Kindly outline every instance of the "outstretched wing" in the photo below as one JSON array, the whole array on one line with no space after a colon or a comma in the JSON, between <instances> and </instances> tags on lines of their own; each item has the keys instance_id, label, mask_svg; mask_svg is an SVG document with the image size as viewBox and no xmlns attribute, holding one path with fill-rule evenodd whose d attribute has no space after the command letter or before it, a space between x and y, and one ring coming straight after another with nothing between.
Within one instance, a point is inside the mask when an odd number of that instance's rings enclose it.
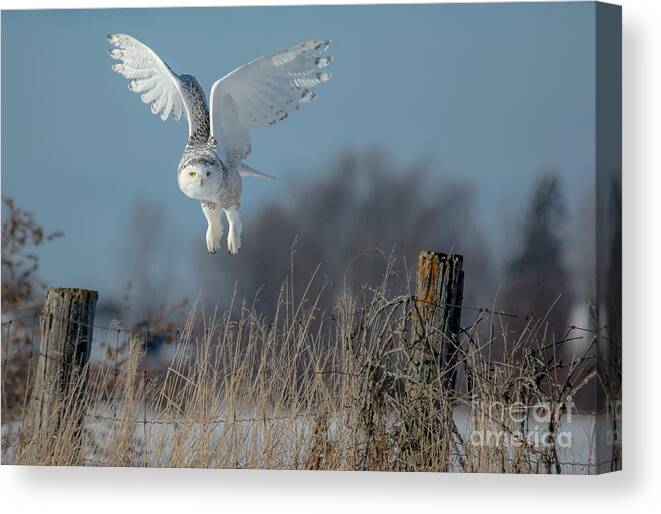
<instances>
[{"instance_id":1,"label":"outstretched wing","mask_svg":"<svg viewBox=\"0 0 661 514\"><path fill-rule=\"evenodd\" d=\"M180 77L150 48L129 35L122 34L108 35L108 40L113 46L108 52L112 58L120 61L112 66L113 70L131 80L129 84L129 90L140 94L143 103L150 104L152 113L160 115L162 120L166 121L170 115L178 121L185 112L189 125L189 136L194 133L191 112L191 94L190 89L186 88Z\"/></svg>"},{"instance_id":2,"label":"outstretched wing","mask_svg":"<svg viewBox=\"0 0 661 514\"><path fill-rule=\"evenodd\" d=\"M330 79L331 73L319 71L333 61L333 57L319 55L330 46L330 41L309 40L270 55L256 59L238 68L214 83L210 93L211 116L211 134L219 141L221 157L229 161L244 159L251 151L249 130L253 128L271 125L286 118L290 112L298 110L301 104L314 100L316 95L310 89Z\"/></svg>"}]
</instances>

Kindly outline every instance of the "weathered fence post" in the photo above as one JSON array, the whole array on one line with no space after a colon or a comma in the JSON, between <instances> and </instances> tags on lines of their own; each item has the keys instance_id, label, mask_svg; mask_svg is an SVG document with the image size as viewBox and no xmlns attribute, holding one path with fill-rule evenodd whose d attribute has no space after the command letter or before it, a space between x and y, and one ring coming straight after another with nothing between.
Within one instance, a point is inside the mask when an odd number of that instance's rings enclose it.
<instances>
[{"instance_id":1,"label":"weathered fence post","mask_svg":"<svg viewBox=\"0 0 661 514\"><path fill-rule=\"evenodd\" d=\"M462 255L424 251L419 254L417 276L416 293L413 303L410 350L412 356L409 377L413 378L406 388L411 410L408 414L407 430L412 436L404 446L403 455L409 469L420 471L447 471L451 469L454 426L453 409L459 351L459 334L463 293Z\"/></svg>"},{"instance_id":2,"label":"weathered fence post","mask_svg":"<svg viewBox=\"0 0 661 514\"><path fill-rule=\"evenodd\" d=\"M415 342L414 353L414 361L419 375L428 383L437 380L439 370L441 374L439 386L451 391L455 387L458 342L458 336L460 328L464 274L462 269L463 257L456 254L421 251L418 261L416 293L412 324L412 334Z\"/></svg>"},{"instance_id":3,"label":"weathered fence post","mask_svg":"<svg viewBox=\"0 0 661 514\"><path fill-rule=\"evenodd\" d=\"M89 290L65 288L48 288L41 318L41 336L38 365L30 404L31 428L33 437L39 439L47 435L54 436L53 432L64 430L71 430L71 436L75 439L80 438L82 424L85 413L85 403L84 399L87 382L88 364L91 349L95 312L98 292Z\"/></svg>"}]
</instances>

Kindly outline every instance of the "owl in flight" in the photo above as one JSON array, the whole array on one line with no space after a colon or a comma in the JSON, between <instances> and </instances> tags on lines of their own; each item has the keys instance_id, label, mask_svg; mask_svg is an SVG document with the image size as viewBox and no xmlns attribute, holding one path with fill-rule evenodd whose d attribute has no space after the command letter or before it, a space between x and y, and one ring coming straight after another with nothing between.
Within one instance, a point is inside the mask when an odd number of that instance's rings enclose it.
<instances>
[{"instance_id":1,"label":"owl in flight","mask_svg":"<svg viewBox=\"0 0 661 514\"><path fill-rule=\"evenodd\" d=\"M189 131L187 144L179 162L177 178L179 187L186 196L199 201L208 223L206 241L208 252L215 253L219 249L223 235L222 210L228 221L228 252L234 256L240 249L242 226L239 211L243 176L274 178L249 166L242 161L251 153L250 132L252 128L273 125L315 98L312 88L331 79L331 73L320 71L333 61L333 57L320 55L330 46L330 41L309 40L252 61L236 69L213 83L210 93L210 110L203 90L192 75L178 75L149 47L128 35L117 34L108 36L110 44L109 55L120 62L112 65L113 70L130 80L129 90L141 94L142 103L150 104L152 113L159 114L164 122L171 116L178 121L184 113L188 122Z\"/></svg>"}]
</instances>

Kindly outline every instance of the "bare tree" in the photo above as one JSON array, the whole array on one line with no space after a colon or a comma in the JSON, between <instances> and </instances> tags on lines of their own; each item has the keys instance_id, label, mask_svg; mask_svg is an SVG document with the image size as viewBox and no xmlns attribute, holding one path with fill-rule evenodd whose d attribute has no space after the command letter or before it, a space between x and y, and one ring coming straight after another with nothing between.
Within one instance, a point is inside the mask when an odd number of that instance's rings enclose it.
<instances>
[{"instance_id":1,"label":"bare tree","mask_svg":"<svg viewBox=\"0 0 661 514\"><path fill-rule=\"evenodd\" d=\"M476 302L488 300L483 296L493 282L489 250L474 217L475 210L472 188L466 182L444 178L428 164L420 163L399 167L383 152L374 150L360 153L346 153L325 171L310 175L315 177L295 186L287 185L282 189L294 191L285 198L272 201L245 223L245 240L239 258L210 259L198 254L203 263L199 267L206 298L226 305L236 282L239 288L239 297L251 301L258 292L261 301L257 306L272 307L284 279L293 273L295 294L299 298L318 265L316 288L325 282L329 293L327 303L322 299L321 306L328 306L334 290L357 294L366 285L378 285L383 279L384 263L393 253L397 261L392 288L401 290L407 287L407 264L414 266L420 248L431 248L462 253L466 256L465 267L472 280L466 284L466 301Z\"/></svg>"}]
</instances>

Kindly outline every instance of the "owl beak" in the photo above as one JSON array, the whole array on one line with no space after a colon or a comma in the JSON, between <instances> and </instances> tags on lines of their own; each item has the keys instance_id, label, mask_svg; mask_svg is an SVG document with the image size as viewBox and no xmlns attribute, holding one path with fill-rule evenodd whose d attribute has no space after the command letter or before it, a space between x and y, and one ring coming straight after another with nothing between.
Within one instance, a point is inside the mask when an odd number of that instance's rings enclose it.
<instances>
[{"instance_id":1,"label":"owl beak","mask_svg":"<svg viewBox=\"0 0 661 514\"><path fill-rule=\"evenodd\" d=\"M202 187L204 183L204 179L200 179L200 187Z\"/></svg>"}]
</instances>

